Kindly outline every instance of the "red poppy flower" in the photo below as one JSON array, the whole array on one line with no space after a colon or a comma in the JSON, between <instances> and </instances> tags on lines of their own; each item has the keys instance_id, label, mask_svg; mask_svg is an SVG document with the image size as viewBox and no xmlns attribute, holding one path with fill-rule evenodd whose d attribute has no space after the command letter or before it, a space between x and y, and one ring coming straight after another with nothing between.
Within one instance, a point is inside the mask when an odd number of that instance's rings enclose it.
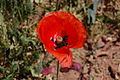
<instances>
[{"instance_id":1,"label":"red poppy flower","mask_svg":"<svg viewBox=\"0 0 120 80\"><path fill-rule=\"evenodd\" d=\"M81 48L83 45L86 39L86 32L84 27L82 23L73 15L67 12L59 11L55 11L57 12L53 12L49 13L42 18L38 25L37 31L38 33L38 35L40 39L43 43L44 44L46 49L59 60L59 63L64 67L71 67L72 65L72 54L70 50L68 49L71 48Z\"/></svg>"}]
</instances>

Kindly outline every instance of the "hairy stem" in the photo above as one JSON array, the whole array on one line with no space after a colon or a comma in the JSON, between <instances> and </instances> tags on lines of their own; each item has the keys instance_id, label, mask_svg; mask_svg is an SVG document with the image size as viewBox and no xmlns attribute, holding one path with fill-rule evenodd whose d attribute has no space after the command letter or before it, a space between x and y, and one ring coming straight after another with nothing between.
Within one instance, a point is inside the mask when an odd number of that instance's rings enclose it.
<instances>
[{"instance_id":1,"label":"hairy stem","mask_svg":"<svg viewBox=\"0 0 120 80\"><path fill-rule=\"evenodd\" d=\"M56 80L58 80L59 74L59 61L57 61L57 69Z\"/></svg>"}]
</instances>

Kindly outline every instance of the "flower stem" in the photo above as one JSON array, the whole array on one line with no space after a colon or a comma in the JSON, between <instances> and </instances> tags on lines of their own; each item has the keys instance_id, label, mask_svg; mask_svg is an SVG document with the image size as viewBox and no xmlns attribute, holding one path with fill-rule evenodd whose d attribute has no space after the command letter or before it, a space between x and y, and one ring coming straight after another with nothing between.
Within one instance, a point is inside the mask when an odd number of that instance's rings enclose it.
<instances>
[{"instance_id":1,"label":"flower stem","mask_svg":"<svg viewBox=\"0 0 120 80\"><path fill-rule=\"evenodd\" d=\"M57 69L56 80L58 80L59 74L59 61L57 61Z\"/></svg>"}]
</instances>

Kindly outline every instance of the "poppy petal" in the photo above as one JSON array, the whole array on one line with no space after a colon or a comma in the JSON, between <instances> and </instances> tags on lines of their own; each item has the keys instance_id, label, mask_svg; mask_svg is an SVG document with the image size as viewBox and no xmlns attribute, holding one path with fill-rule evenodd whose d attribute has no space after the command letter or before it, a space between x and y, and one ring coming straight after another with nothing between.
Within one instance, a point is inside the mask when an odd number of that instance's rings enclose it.
<instances>
[{"instance_id":1,"label":"poppy petal","mask_svg":"<svg viewBox=\"0 0 120 80\"><path fill-rule=\"evenodd\" d=\"M65 22L63 23L64 29L66 33L69 37L68 39L69 45L69 47L76 48L81 48L83 45L86 39L86 32L84 27L81 21L79 20L73 15L67 12L60 11L56 11L56 12L49 13L48 17L49 16L54 15L63 20Z\"/></svg>"},{"instance_id":2,"label":"poppy petal","mask_svg":"<svg viewBox=\"0 0 120 80\"><path fill-rule=\"evenodd\" d=\"M78 34L78 42L77 40L76 44L73 44L75 45L71 48L81 48L84 44L86 40L86 32L82 23L77 22L73 25L79 25L77 26L76 26L76 30Z\"/></svg>"},{"instance_id":3,"label":"poppy petal","mask_svg":"<svg viewBox=\"0 0 120 80\"><path fill-rule=\"evenodd\" d=\"M69 49L65 49L61 50L64 52L55 51L49 48L45 47L48 51L58 59L60 64L64 67L66 67L70 68L72 65L72 54L70 50Z\"/></svg>"},{"instance_id":4,"label":"poppy petal","mask_svg":"<svg viewBox=\"0 0 120 80\"><path fill-rule=\"evenodd\" d=\"M45 45L49 45L49 46L53 45L53 42L49 39L52 37L56 34L59 33L60 30L61 32L62 26L60 23L62 23L60 19L59 20L56 16L52 15L54 16L43 17L41 21L39 22L37 30L38 34L38 35L40 39Z\"/></svg>"}]
</instances>

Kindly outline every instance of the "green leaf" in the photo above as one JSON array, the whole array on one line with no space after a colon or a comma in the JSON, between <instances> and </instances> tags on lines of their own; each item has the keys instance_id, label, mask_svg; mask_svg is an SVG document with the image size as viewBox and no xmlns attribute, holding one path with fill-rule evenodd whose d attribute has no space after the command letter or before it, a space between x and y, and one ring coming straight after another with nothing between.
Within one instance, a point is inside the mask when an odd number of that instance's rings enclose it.
<instances>
[{"instance_id":1,"label":"green leaf","mask_svg":"<svg viewBox=\"0 0 120 80\"><path fill-rule=\"evenodd\" d=\"M42 64L43 63L39 63L37 66L37 70L40 75L40 72L42 72L42 67L43 69Z\"/></svg>"},{"instance_id":2,"label":"green leaf","mask_svg":"<svg viewBox=\"0 0 120 80\"><path fill-rule=\"evenodd\" d=\"M40 52L41 51L37 50L32 52L34 56L33 55L33 60L38 60L40 56Z\"/></svg>"},{"instance_id":3,"label":"green leaf","mask_svg":"<svg viewBox=\"0 0 120 80\"><path fill-rule=\"evenodd\" d=\"M95 23L96 18L96 14L97 8L98 5L101 0L95 0L94 2L87 11L87 15L88 19L87 22L88 24L93 23Z\"/></svg>"},{"instance_id":4,"label":"green leaf","mask_svg":"<svg viewBox=\"0 0 120 80\"><path fill-rule=\"evenodd\" d=\"M32 66L31 65L30 70L32 74L32 76L37 77L39 77L38 71L37 73L34 66Z\"/></svg>"},{"instance_id":5,"label":"green leaf","mask_svg":"<svg viewBox=\"0 0 120 80\"><path fill-rule=\"evenodd\" d=\"M5 71L4 67L0 66L0 73L4 73Z\"/></svg>"},{"instance_id":6,"label":"green leaf","mask_svg":"<svg viewBox=\"0 0 120 80\"><path fill-rule=\"evenodd\" d=\"M15 72L18 68L19 70L19 61L13 61L12 64L12 71Z\"/></svg>"},{"instance_id":7,"label":"green leaf","mask_svg":"<svg viewBox=\"0 0 120 80\"><path fill-rule=\"evenodd\" d=\"M13 78L13 74L9 74L6 78L6 80L15 80Z\"/></svg>"},{"instance_id":8,"label":"green leaf","mask_svg":"<svg viewBox=\"0 0 120 80\"><path fill-rule=\"evenodd\" d=\"M42 64L43 63L40 63L36 66L32 66L31 65L30 70L32 74L32 76L37 77L41 76L40 75L40 72L42 72L42 67L43 69Z\"/></svg>"}]
</instances>

